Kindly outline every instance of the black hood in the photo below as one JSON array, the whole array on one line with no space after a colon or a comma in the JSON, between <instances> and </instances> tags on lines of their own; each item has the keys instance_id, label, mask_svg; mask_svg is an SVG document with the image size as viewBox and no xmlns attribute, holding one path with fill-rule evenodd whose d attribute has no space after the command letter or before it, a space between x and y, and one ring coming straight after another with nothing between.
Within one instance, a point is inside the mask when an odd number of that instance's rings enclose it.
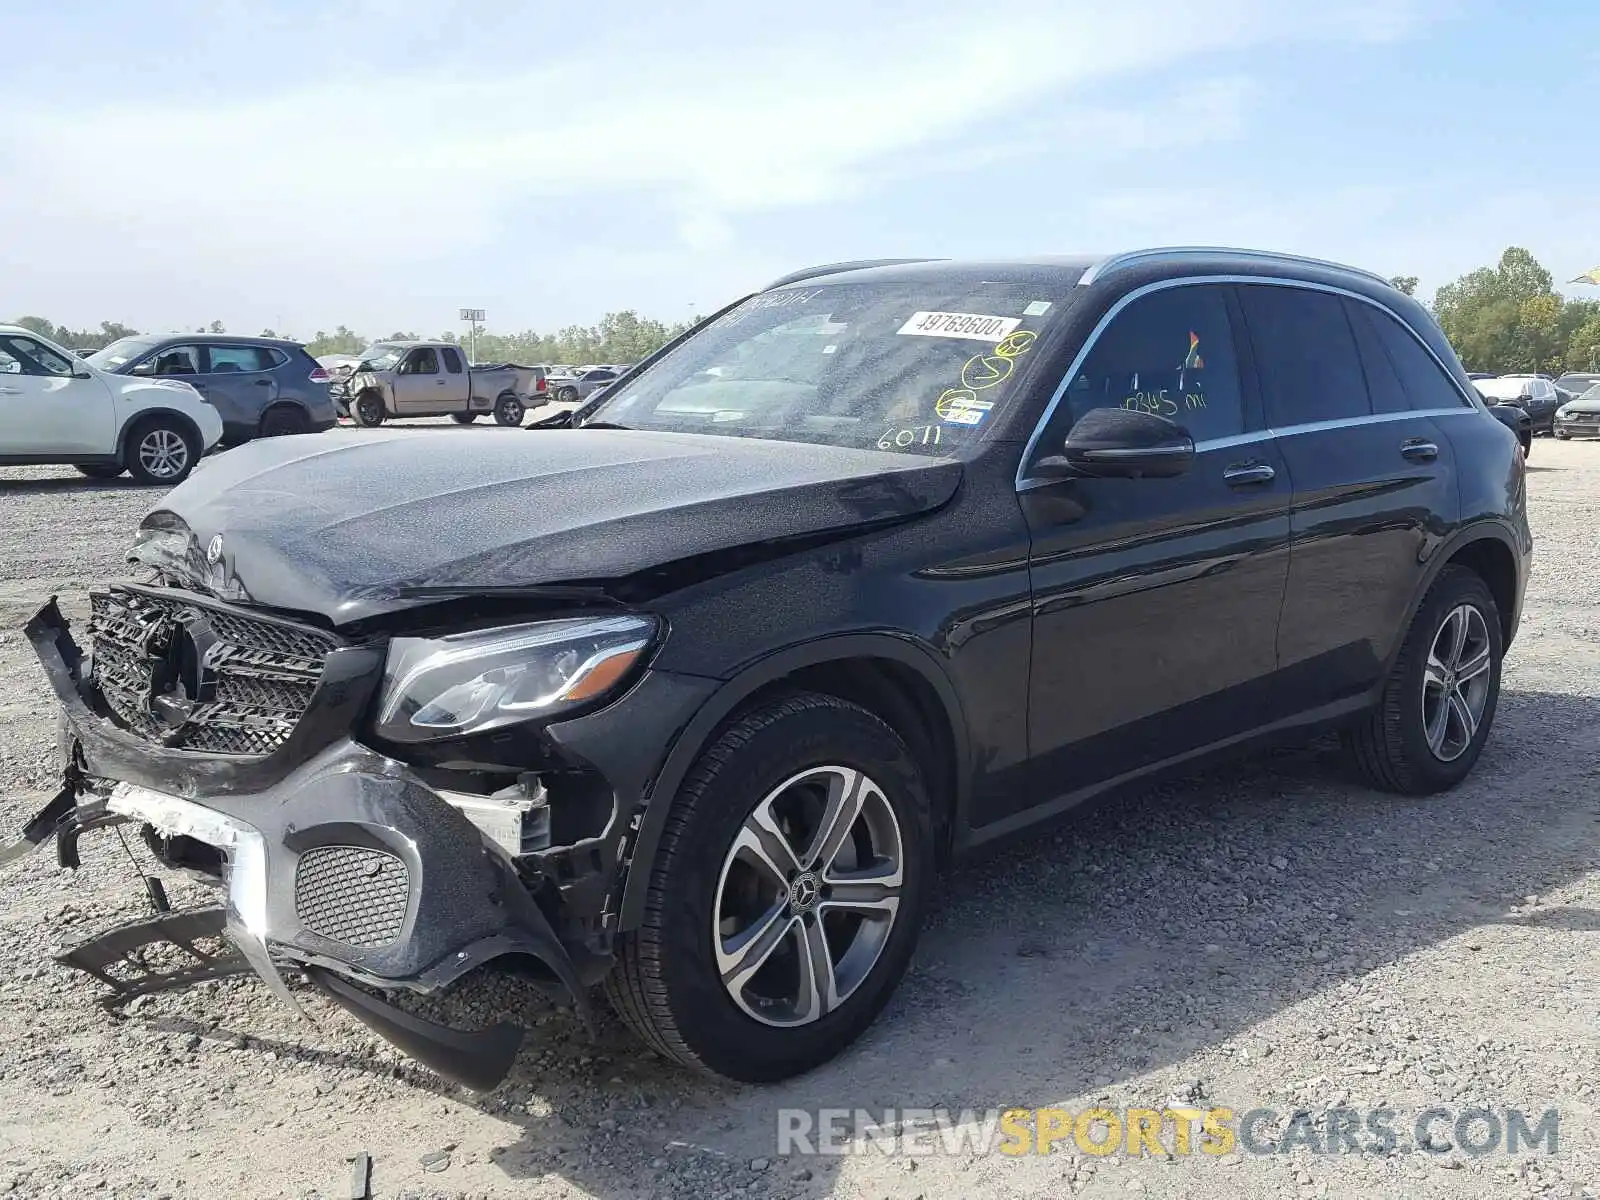
<instances>
[{"instance_id":1,"label":"black hood","mask_svg":"<svg viewBox=\"0 0 1600 1200\"><path fill-rule=\"evenodd\" d=\"M963 474L959 462L904 454L730 437L591 429L533 431L533 437L492 430L337 432L255 441L213 459L146 516L130 558L228 599L319 614L338 625L434 601L447 594L492 594L545 585L606 586L663 565L743 547L847 532L928 512L951 498Z\"/></svg>"}]
</instances>

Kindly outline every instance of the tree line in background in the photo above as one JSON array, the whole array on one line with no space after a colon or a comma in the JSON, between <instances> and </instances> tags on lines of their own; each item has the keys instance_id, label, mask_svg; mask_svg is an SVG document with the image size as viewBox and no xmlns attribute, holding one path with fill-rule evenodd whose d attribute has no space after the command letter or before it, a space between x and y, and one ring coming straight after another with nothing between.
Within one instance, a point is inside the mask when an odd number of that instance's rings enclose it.
<instances>
[{"instance_id":1,"label":"tree line in background","mask_svg":"<svg viewBox=\"0 0 1600 1200\"><path fill-rule=\"evenodd\" d=\"M1510 247L1496 265L1475 270L1438 289L1431 309L1468 370L1501 374L1600 370L1600 300L1569 300L1555 291L1552 275L1524 248ZM530 330L515 334L479 333L476 343L477 362L561 363L634 362L651 353L695 322L669 325L628 310L606 314L597 326L569 326L551 335ZM74 330L31 315L16 322L71 348L96 348L138 331L114 322L103 322L98 330ZM356 354L375 341L340 325L331 333L320 331L305 344L312 355ZM1400 291L1413 296L1418 283L1416 277L1401 276L1390 280ZM220 320L196 332L226 333ZM395 332L387 340L416 340L418 334ZM440 340L463 342L459 334L446 332ZM262 336L280 336L269 329Z\"/></svg>"},{"instance_id":2,"label":"tree line in background","mask_svg":"<svg viewBox=\"0 0 1600 1200\"><path fill-rule=\"evenodd\" d=\"M672 326L628 310L606 314L596 326L569 326L551 335L530 330L514 334L479 333L476 339L476 362L559 363L578 365L597 362L630 363L645 357L688 328L697 318ZM114 322L103 322L99 329L75 330L36 316L24 316L15 322L72 349L97 349L140 331ZM415 332L393 332L385 338L369 338L340 324L332 333L320 330L304 344L312 355L357 354L379 340L418 340L423 336ZM215 321L195 331L217 334L228 332L222 321ZM454 332L444 332L438 339L464 344L467 339ZM259 336L293 338L266 328Z\"/></svg>"}]
</instances>

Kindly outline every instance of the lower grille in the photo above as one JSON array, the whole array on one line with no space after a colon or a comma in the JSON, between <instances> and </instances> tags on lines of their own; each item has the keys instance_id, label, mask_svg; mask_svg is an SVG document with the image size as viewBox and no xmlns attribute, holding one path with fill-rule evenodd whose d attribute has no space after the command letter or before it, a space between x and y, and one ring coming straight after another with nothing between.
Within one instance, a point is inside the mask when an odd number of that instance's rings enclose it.
<instances>
[{"instance_id":1,"label":"lower grille","mask_svg":"<svg viewBox=\"0 0 1600 1200\"><path fill-rule=\"evenodd\" d=\"M298 920L310 932L351 947L374 948L393 943L401 934L407 913L410 875L402 859L383 851L355 846L324 846L311 848L300 855L295 878L295 907Z\"/></svg>"},{"instance_id":2,"label":"lower grille","mask_svg":"<svg viewBox=\"0 0 1600 1200\"><path fill-rule=\"evenodd\" d=\"M198 602L181 589L118 588L93 593L90 629L94 683L120 725L154 743L193 751L259 757L282 747L311 703L328 654L340 644L331 633Z\"/></svg>"}]
</instances>

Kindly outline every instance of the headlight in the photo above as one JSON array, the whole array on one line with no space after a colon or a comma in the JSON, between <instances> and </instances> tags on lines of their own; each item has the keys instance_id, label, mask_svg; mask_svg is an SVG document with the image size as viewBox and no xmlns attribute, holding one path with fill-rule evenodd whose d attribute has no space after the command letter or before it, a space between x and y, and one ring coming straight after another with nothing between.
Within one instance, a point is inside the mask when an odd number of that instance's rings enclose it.
<instances>
[{"instance_id":1,"label":"headlight","mask_svg":"<svg viewBox=\"0 0 1600 1200\"><path fill-rule=\"evenodd\" d=\"M390 740L412 742L479 732L577 707L610 693L642 658L657 633L658 623L648 616L626 615L598 618L566 618L431 639L402 637L390 641L380 702L377 733Z\"/></svg>"}]
</instances>

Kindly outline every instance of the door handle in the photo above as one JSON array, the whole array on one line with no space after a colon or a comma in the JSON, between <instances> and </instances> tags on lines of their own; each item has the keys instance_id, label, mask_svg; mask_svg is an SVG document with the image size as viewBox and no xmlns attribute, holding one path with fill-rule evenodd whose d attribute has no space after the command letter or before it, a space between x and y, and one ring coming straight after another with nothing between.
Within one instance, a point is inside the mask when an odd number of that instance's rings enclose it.
<instances>
[{"instance_id":1,"label":"door handle","mask_svg":"<svg viewBox=\"0 0 1600 1200\"><path fill-rule=\"evenodd\" d=\"M1438 458L1439 450L1437 445L1424 439L1418 438L1403 442L1400 448L1401 454L1409 460L1417 462L1431 462Z\"/></svg>"},{"instance_id":2,"label":"door handle","mask_svg":"<svg viewBox=\"0 0 1600 1200\"><path fill-rule=\"evenodd\" d=\"M266 387L271 386L271 381L266 379L259 379L254 382L255 386Z\"/></svg>"},{"instance_id":3,"label":"door handle","mask_svg":"<svg viewBox=\"0 0 1600 1200\"><path fill-rule=\"evenodd\" d=\"M0 394L22 394L22 389L19 388L6 386L7 387L0 387Z\"/></svg>"},{"instance_id":4,"label":"door handle","mask_svg":"<svg viewBox=\"0 0 1600 1200\"><path fill-rule=\"evenodd\" d=\"M436 382L436 386L442 387L446 385L446 381L442 379L438 379Z\"/></svg>"},{"instance_id":5,"label":"door handle","mask_svg":"<svg viewBox=\"0 0 1600 1200\"><path fill-rule=\"evenodd\" d=\"M1271 465L1264 463L1247 463L1230 466L1223 471L1223 481L1232 486L1244 486L1272 482L1275 478L1275 470Z\"/></svg>"}]
</instances>

